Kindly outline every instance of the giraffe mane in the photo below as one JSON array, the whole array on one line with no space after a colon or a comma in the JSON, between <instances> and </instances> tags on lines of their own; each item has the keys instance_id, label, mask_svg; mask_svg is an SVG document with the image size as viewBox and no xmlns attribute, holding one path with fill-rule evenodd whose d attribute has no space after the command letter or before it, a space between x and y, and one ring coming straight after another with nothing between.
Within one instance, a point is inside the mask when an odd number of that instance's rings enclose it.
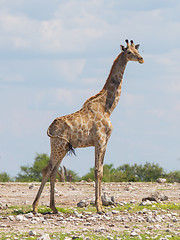
<instances>
[{"instance_id":1,"label":"giraffe mane","mask_svg":"<svg viewBox=\"0 0 180 240\"><path fill-rule=\"evenodd\" d=\"M102 96L103 98L106 93L105 89L107 84L108 84L110 77L112 73L113 68L115 64L119 58L122 53L120 53L116 58L114 61L113 65L110 71L109 75L103 88L100 92L93 96L92 96L88 99L87 99L83 105L84 106L90 102L93 102L99 100Z\"/></svg>"},{"instance_id":2,"label":"giraffe mane","mask_svg":"<svg viewBox=\"0 0 180 240\"><path fill-rule=\"evenodd\" d=\"M84 106L90 102L93 102L98 100L106 94L106 90L105 92L103 88L100 92L93 96L92 96L88 99L87 99L83 105Z\"/></svg>"}]
</instances>

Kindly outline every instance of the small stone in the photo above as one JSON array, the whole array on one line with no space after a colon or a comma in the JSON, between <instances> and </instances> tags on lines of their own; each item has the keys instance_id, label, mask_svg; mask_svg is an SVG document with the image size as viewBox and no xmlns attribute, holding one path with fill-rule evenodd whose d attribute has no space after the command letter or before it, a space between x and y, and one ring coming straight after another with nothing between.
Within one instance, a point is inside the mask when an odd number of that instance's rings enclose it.
<instances>
[{"instance_id":1,"label":"small stone","mask_svg":"<svg viewBox=\"0 0 180 240\"><path fill-rule=\"evenodd\" d=\"M156 222L161 222L162 220L162 218L158 215L156 216L154 217L156 218L154 218Z\"/></svg>"},{"instance_id":2,"label":"small stone","mask_svg":"<svg viewBox=\"0 0 180 240\"><path fill-rule=\"evenodd\" d=\"M95 232L104 233L102 232L106 231L106 228L98 228L100 229L96 229Z\"/></svg>"},{"instance_id":3,"label":"small stone","mask_svg":"<svg viewBox=\"0 0 180 240\"><path fill-rule=\"evenodd\" d=\"M29 236L36 236L36 232L31 230L30 232L29 230Z\"/></svg>"},{"instance_id":4,"label":"small stone","mask_svg":"<svg viewBox=\"0 0 180 240\"><path fill-rule=\"evenodd\" d=\"M176 217L175 216L172 220L173 222L177 222L178 221Z\"/></svg>"},{"instance_id":5,"label":"small stone","mask_svg":"<svg viewBox=\"0 0 180 240\"><path fill-rule=\"evenodd\" d=\"M82 207L86 207L90 204L84 200L81 200L78 204L77 202L77 207L84 208Z\"/></svg>"},{"instance_id":6,"label":"small stone","mask_svg":"<svg viewBox=\"0 0 180 240\"><path fill-rule=\"evenodd\" d=\"M140 234L136 233L138 232L132 231L130 235L130 236L135 237L133 236L138 236Z\"/></svg>"},{"instance_id":7,"label":"small stone","mask_svg":"<svg viewBox=\"0 0 180 240\"><path fill-rule=\"evenodd\" d=\"M114 210L112 210L112 214L118 214L119 212L120 211Z\"/></svg>"},{"instance_id":8,"label":"small stone","mask_svg":"<svg viewBox=\"0 0 180 240\"><path fill-rule=\"evenodd\" d=\"M8 205L1 202L0 203L0 209L5 210L8 208Z\"/></svg>"},{"instance_id":9,"label":"small stone","mask_svg":"<svg viewBox=\"0 0 180 240\"><path fill-rule=\"evenodd\" d=\"M149 200L144 200L146 201L142 201L139 205L141 206L152 205L152 202Z\"/></svg>"},{"instance_id":10,"label":"small stone","mask_svg":"<svg viewBox=\"0 0 180 240\"><path fill-rule=\"evenodd\" d=\"M51 240L49 236L49 234L45 234L43 235L36 240Z\"/></svg>"},{"instance_id":11,"label":"small stone","mask_svg":"<svg viewBox=\"0 0 180 240\"><path fill-rule=\"evenodd\" d=\"M34 184L30 184L29 187L29 189L33 189L34 188Z\"/></svg>"},{"instance_id":12,"label":"small stone","mask_svg":"<svg viewBox=\"0 0 180 240\"><path fill-rule=\"evenodd\" d=\"M17 221L27 221L27 218L25 216L21 215L17 215L16 218Z\"/></svg>"},{"instance_id":13,"label":"small stone","mask_svg":"<svg viewBox=\"0 0 180 240\"><path fill-rule=\"evenodd\" d=\"M34 214L32 213L29 213L25 214L26 219L27 218L31 218L34 217Z\"/></svg>"},{"instance_id":14,"label":"small stone","mask_svg":"<svg viewBox=\"0 0 180 240\"><path fill-rule=\"evenodd\" d=\"M153 230L153 226L148 226L147 229L149 230Z\"/></svg>"},{"instance_id":15,"label":"small stone","mask_svg":"<svg viewBox=\"0 0 180 240\"><path fill-rule=\"evenodd\" d=\"M166 183L166 179L164 178L158 178L157 181L159 183Z\"/></svg>"},{"instance_id":16,"label":"small stone","mask_svg":"<svg viewBox=\"0 0 180 240\"><path fill-rule=\"evenodd\" d=\"M109 240L113 240L114 238L110 236L107 236L107 239Z\"/></svg>"},{"instance_id":17,"label":"small stone","mask_svg":"<svg viewBox=\"0 0 180 240\"><path fill-rule=\"evenodd\" d=\"M116 226L112 223L111 223L107 226L112 227Z\"/></svg>"},{"instance_id":18,"label":"small stone","mask_svg":"<svg viewBox=\"0 0 180 240\"><path fill-rule=\"evenodd\" d=\"M15 217L10 215L9 218L10 221L14 221L15 219Z\"/></svg>"}]
</instances>

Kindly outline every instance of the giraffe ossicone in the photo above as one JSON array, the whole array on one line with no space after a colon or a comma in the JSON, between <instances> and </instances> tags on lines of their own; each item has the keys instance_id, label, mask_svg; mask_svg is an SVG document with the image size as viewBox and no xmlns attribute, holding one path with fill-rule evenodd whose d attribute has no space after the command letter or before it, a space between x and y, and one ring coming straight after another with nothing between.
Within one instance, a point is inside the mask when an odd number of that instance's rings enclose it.
<instances>
[{"instance_id":1,"label":"giraffe ossicone","mask_svg":"<svg viewBox=\"0 0 180 240\"><path fill-rule=\"evenodd\" d=\"M127 46L125 47L121 45L121 53L118 55L113 64L105 84L101 91L87 100L79 111L68 115L56 118L48 128L47 133L50 138L51 149L50 160L47 166L43 171L43 178L39 189L33 204L33 211L35 214L38 210L38 204L40 196L43 190L44 186L50 176L50 206L54 213L58 213L55 206L54 193L54 188L57 171L62 160L69 150L74 151L75 148L82 148L91 146L95 146L95 205L98 213L103 211L102 201L101 196L102 196L101 183L103 172L103 163L107 144L113 128L110 119L111 114L117 105L121 94L122 82L123 75L128 61L136 61L142 64L144 61L138 51L139 45L134 45L134 43L131 39L130 45L128 40L126 40Z\"/></svg>"}]
</instances>

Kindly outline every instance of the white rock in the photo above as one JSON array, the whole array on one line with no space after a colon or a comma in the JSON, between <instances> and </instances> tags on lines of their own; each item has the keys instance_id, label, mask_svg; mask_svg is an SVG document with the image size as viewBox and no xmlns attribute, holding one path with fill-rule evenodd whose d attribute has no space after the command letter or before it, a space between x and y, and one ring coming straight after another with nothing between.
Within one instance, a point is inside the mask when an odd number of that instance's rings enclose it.
<instances>
[{"instance_id":1,"label":"white rock","mask_svg":"<svg viewBox=\"0 0 180 240\"><path fill-rule=\"evenodd\" d=\"M27 221L27 218L25 216L21 215L17 215L16 218L17 221Z\"/></svg>"},{"instance_id":2,"label":"white rock","mask_svg":"<svg viewBox=\"0 0 180 240\"><path fill-rule=\"evenodd\" d=\"M136 233L138 232L132 231L130 235L131 236L138 236L140 234Z\"/></svg>"},{"instance_id":3,"label":"white rock","mask_svg":"<svg viewBox=\"0 0 180 240\"><path fill-rule=\"evenodd\" d=\"M5 210L8 208L8 205L1 202L0 203L0 209Z\"/></svg>"},{"instance_id":4,"label":"white rock","mask_svg":"<svg viewBox=\"0 0 180 240\"><path fill-rule=\"evenodd\" d=\"M32 213L29 213L25 214L26 219L27 218L31 218L34 217L34 214Z\"/></svg>"},{"instance_id":5,"label":"white rock","mask_svg":"<svg viewBox=\"0 0 180 240\"><path fill-rule=\"evenodd\" d=\"M162 221L162 218L158 215L156 216L155 217L155 221L160 222Z\"/></svg>"},{"instance_id":6,"label":"white rock","mask_svg":"<svg viewBox=\"0 0 180 240\"><path fill-rule=\"evenodd\" d=\"M95 232L104 233L102 232L106 231L106 228L102 228L104 227L97 229L96 228Z\"/></svg>"},{"instance_id":7,"label":"white rock","mask_svg":"<svg viewBox=\"0 0 180 240\"><path fill-rule=\"evenodd\" d=\"M118 214L119 212L120 211L114 210L112 210L112 214Z\"/></svg>"},{"instance_id":8,"label":"white rock","mask_svg":"<svg viewBox=\"0 0 180 240\"><path fill-rule=\"evenodd\" d=\"M49 236L49 234L45 234L43 235L36 240L51 240Z\"/></svg>"},{"instance_id":9,"label":"white rock","mask_svg":"<svg viewBox=\"0 0 180 240\"><path fill-rule=\"evenodd\" d=\"M113 240L114 238L110 236L107 236L107 239L109 240Z\"/></svg>"},{"instance_id":10,"label":"white rock","mask_svg":"<svg viewBox=\"0 0 180 240\"><path fill-rule=\"evenodd\" d=\"M9 220L12 221L16 220L15 219L15 217L13 216L9 216Z\"/></svg>"},{"instance_id":11,"label":"white rock","mask_svg":"<svg viewBox=\"0 0 180 240\"><path fill-rule=\"evenodd\" d=\"M158 178L157 181L159 183L166 183L166 179L164 178Z\"/></svg>"}]
</instances>

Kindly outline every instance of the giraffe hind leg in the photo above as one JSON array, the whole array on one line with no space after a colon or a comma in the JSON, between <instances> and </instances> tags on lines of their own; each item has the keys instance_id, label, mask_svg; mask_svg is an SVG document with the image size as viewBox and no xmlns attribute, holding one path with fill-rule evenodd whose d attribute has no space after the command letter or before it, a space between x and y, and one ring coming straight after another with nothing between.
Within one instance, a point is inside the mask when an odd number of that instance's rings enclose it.
<instances>
[{"instance_id":1,"label":"giraffe hind leg","mask_svg":"<svg viewBox=\"0 0 180 240\"><path fill-rule=\"evenodd\" d=\"M33 213L37 213L38 211L38 203L42 192L45 185L47 181L50 176L52 170L50 169L52 169L52 165L51 160L45 168L44 168L43 172L43 176L42 181L37 194L32 206L33 206Z\"/></svg>"}]
</instances>

